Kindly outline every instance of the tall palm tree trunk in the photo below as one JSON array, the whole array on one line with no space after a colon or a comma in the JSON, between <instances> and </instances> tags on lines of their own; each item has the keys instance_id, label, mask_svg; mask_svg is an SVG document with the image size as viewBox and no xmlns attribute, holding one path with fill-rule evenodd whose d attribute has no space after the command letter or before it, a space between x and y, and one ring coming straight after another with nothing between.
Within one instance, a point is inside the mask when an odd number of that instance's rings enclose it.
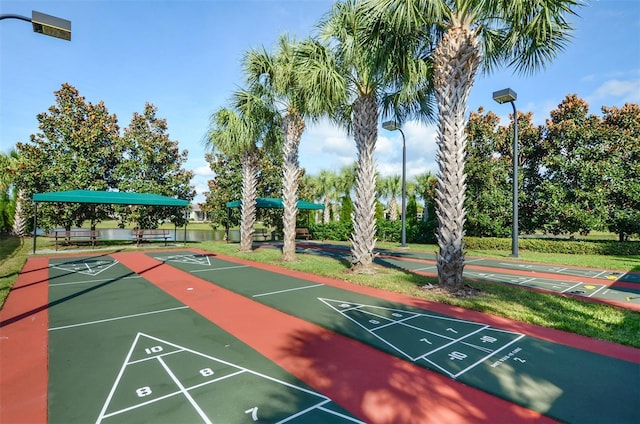
<instances>
[{"instance_id":1,"label":"tall palm tree trunk","mask_svg":"<svg viewBox=\"0 0 640 424\"><path fill-rule=\"evenodd\" d=\"M26 233L26 217L23 208L23 202L25 201L25 197L24 190L19 190L17 194L13 222L12 231L15 236L20 237L25 237Z\"/></svg>"},{"instance_id":2,"label":"tall palm tree trunk","mask_svg":"<svg viewBox=\"0 0 640 424\"><path fill-rule=\"evenodd\" d=\"M389 220L392 221L397 221L398 217L398 209L397 202L395 196L392 196L389 203Z\"/></svg>"},{"instance_id":3,"label":"tall palm tree trunk","mask_svg":"<svg viewBox=\"0 0 640 424\"><path fill-rule=\"evenodd\" d=\"M375 96L367 95L358 98L353 105L353 125L358 157L357 162L358 166L355 186L356 190L353 220L353 231L351 241L351 271L358 273L373 273L373 253L376 241L375 198L376 180L375 165L373 157L377 138L377 129L378 111Z\"/></svg>"},{"instance_id":4,"label":"tall palm tree trunk","mask_svg":"<svg viewBox=\"0 0 640 424\"><path fill-rule=\"evenodd\" d=\"M252 247L254 230L254 226L256 218L257 179L257 159L255 151L251 151L243 153L242 162L242 197L241 220L241 225L240 232L241 236L240 245L240 252L252 252Z\"/></svg>"},{"instance_id":5,"label":"tall palm tree trunk","mask_svg":"<svg viewBox=\"0 0 640 424\"><path fill-rule=\"evenodd\" d=\"M282 195L284 208L283 219L283 240L284 238L282 261L292 261L296 260L295 251L295 234L297 210L297 198L299 167L299 144L304 128L304 122L299 115L291 114L287 114L283 120L283 132L284 136L283 157L283 191Z\"/></svg>"},{"instance_id":6,"label":"tall palm tree trunk","mask_svg":"<svg viewBox=\"0 0 640 424\"><path fill-rule=\"evenodd\" d=\"M328 224L330 221L330 200L328 195L325 195L324 200L323 220L323 224Z\"/></svg>"},{"instance_id":7,"label":"tall palm tree trunk","mask_svg":"<svg viewBox=\"0 0 640 424\"><path fill-rule=\"evenodd\" d=\"M440 284L453 290L463 287L464 249L464 225L466 218L464 206L466 186L466 175L464 171L465 150L466 146L465 117L467 100L473 83L473 78L479 66L481 54L477 35L468 25L454 23L444 35L434 54L434 85L439 114L439 122L437 138L439 170L439 176L436 192L436 213L439 223L437 236L439 251L437 257L437 266Z\"/></svg>"}]
</instances>

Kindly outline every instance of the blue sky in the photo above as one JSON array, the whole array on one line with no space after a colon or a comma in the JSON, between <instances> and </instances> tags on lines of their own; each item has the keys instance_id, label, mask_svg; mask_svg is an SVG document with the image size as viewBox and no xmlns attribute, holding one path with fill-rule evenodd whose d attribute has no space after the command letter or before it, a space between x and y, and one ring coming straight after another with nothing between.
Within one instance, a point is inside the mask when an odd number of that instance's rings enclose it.
<instances>
[{"instance_id":1,"label":"blue sky","mask_svg":"<svg viewBox=\"0 0 640 424\"><path fill-rule=\"evenodd\" d=\"M36 116L54 104L54 93L65 81L75 86L90 103L104 101L110 113L117 114L121 129L128 125L134 112L142 112L146 101L158 106L158 116L167 119L170 138L189 151L189 159L185 166L197 172L193 182L199 194L195 201L203 201L201 194L212 175L205 160L202 142L212 113L226 104L233 90L242 85L241 58L247 50L264 46L270 51L279 34L289 33L300 39L307 37L321 17L330 10L333 0L185 0L181 1L137 0L16 1L1 0L0 12L29 16L35 10L72 21L72 41L68 42L33 33L29 23L13 19L0 21L0 151L6 152L38 131ZM574 39L564 52L546 69L531 76L520 76L507 69L488 76L479 75L470 95L469 112L481 106L498 114L507 123L512 107L493 103L491 96L493 91L508 87L518 92L517 109L534 113L535 122L541 125L566 95L574 93L588 101L592 113L599 113L601 106L622 106L625 102L640 103L640 0L591 0L572 20L576 29ZM355 143L339 129L326 122L307 127L300 146L300 164L312 175L323 169L338 169L356 160ZM408 178L429 170L436 173L434 128L410 122L405 125ZM402 143L399 133L380 129L376 155L378 169L382 175L401 174Z\"/></svg>"}]
</instances>

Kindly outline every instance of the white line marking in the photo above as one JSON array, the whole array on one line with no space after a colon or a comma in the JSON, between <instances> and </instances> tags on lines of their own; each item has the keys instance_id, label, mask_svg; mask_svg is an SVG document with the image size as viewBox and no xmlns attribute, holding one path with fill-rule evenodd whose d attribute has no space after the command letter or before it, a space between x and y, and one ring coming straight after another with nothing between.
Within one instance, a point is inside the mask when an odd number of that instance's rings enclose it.
<instances>
[{"instance_id":1,"label":"white line marking","mask_svg":"<svg viewBox=\"0 0 640 424\"><path fill-rule=\"evenodd\" d=\"M49 287L67 286L70 285L86 284L95 283L105 281L112 281L130 279L135 279L142 278L141 276L136 274L136 275L124 277L117 277L105 279L84 280L84 281L73 282L63 283L49 284Z\"/></svg>"},{"instance_id":2,"label":"white line marking","mask_svg":"<svg viewBox=\"0 0 640 424\"><path fill-rule=\"evenodd\" d=\"M576 285L571 286L566 289L561 291L560 293L564 293L569 291L570 290L583 284L584 283L579 282L575 284Z\"/></svg>"},{"instance_id":3,"label":"white line marking","mask_svg":"<svg viewBox=\"0 0 640 424\"><path fill-rule=\"evenodd\" d=\"M313 285L283 290L266 293L259 294L251 296L254 298L257 297L266 296L270 295L283 293L293 291L301 290L318 287L323 286L325 285L323 284L317 284Z\"/></svg>"},{"instance_id":4,"label":"white line marking","mask_svg":"<svg viewBox=\"0 0 640 424\"><path fill-rule=\"evenodd\" d=\"M303 415L312 410L318 408L323 405L330 402L331 401L327 399L317 405L314 405L298 412L284 419L277 422L277 424L280 424L285 423L302 415Z\"/></svg>"},{"instance_id":5,"label":"white line marking","mask_svg":"<svg viewBox=\"0 0 640 424\"><path fill-rule=\"evenodd\" d=\"M469 260L465 259L465 264L470 263L482 261L486 260L483 258L475 258L477 259L473 259Z\"/></svg>"},{"instance_id":6,"label":"white line marking","mask_svg":"<svg viewBox=\"0 0 640 424\"><path fill-rule=\"evenodd\" d=\"M63 326L50 328L49 331L53 331L77 327L90 325L107 322L137 317L167 312L184 309L188 309L188 306L182 306L178 307L148 312L118 317L100 320L93 321L82 323L74 324Z\"/></svg>"},{"instance_id":7,"label":"white line marking","mask_svg":"<svg viewBox=\"0 0 640 424\"><path fill-rule=\"evenodd\" d=\"M105 402L98 418L95 423L98 424L105 418L105 413L108 407L115 392L117 386L123 374L127 364L133 353L141 333L137 333L135 339L130 348L123 365L120 369L115 381Z\"/></svg>"},{"instance_id":8,"label":"white line marking","mask_svg":"<svg viewBox=\"0 0 640 424\"><path fill-rule=\"evenodd\" d=\"M181 393L180 391L176 391L141 403L119 410L114 411L108 414L106 414L102 417L98 419L97 424L103 420L101 419L109 418L116 415L132 410L160 401L173 397Z\"/></svg>"},{"instance_id":9,"label":"white line marking","mask_svg":"<svg viewBox=\"0 0 640 424\"><path fill-rule=\"evenodd\" d=\"M212 422L205 413L188 392L188 390L184 387L180 381L162 359L161 357L157 357L157 359L161 364L167 373L178 387L183 394L198 413L206 424L213 424Z\"/></svg>"},{"instance_id":10,"label":"white line marking","mask_svg":"<svg viewBox=\"0 0 640 424\"><path fill-rule=\"evenodd\" d=\"M598 273L593 276L592 278L599 278L603 275L607 273L609 273L609 271L602 271Z\"/></svg>"},{"instance_id":11,"label":"white line marking","mask_svg":"<svg viewBox=\"0 0 640 424\"><path fill-rule=\"evenodd\" d=\"M467 338L480 332L486 329L492 327L486 325L478 329L461 337L457 339L451 339L452 341L446 344L426 353L419 356L412 360L416 361L422 359L429 360L425 358L434 353L444 349Z\"/></svg>"},{"instance_id":12,"label":"white line marking","mask_svg":"<svg viewBox=\"0 0 640 424\"><path fill-rule=\"evenodd\" d=\"M241 265L237 266L233 266L216 268L210 268L198 270L189 271L192 273L202 272L213 271L225 270L232 269L242 268L246 268L249 266L245 265Z\"/></svg>"},{"instance_id":13,"label":"white line marking","mask_svg":"<svg viewBox=\"0 0 640 424\"><path fill-rule=\"evenodd\" d=\"M522 281L517 284L521 285L525 285L530 282L533 281L534 281L538 278L533 277L531 278L529 278Z\"/></svg>"},{"instance_id":14,"label":"white line marking","mask_svg":"<svg viewBox=\"0 0 640 424\"><path fill-rule=\"evenodd\" d=\"M454 378L458 378L457 377L471 369L497 353L502 351L525 336L524 334L523 334L519 336L519 337L512 341L506 344L502 347L491 354L482 358L466 368L460 371L452 377Z\"/></svg>"},{"instance_id":15,"label":"white line marking","mask_svg":"<svg viewBox=\"0 0 640 424\"><path fill-rule=\"evenodd\" d=\"M604 285L602 286L598 289L596 290L588 296L586 297L591 297L595 295L597 293L605 288L608 288L606 287L608 286Z\"/></svg>"},{"instance_id":16,"label":"white line marking","mask_svg":"<svg viewBox=\"0 0 640 424\"><path fill-rule=\"evenodd\" d=\"M431 266L427 267L419 268L414 269L414 271L421 271L435 269L438 267L436 266Z\"/></svg>"}]
</instances>

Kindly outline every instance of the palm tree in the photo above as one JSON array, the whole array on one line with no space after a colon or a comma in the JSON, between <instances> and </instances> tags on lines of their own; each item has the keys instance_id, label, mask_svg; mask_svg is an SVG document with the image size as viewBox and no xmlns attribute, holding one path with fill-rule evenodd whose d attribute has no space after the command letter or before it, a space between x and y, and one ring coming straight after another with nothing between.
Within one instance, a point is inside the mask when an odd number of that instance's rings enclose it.
<instances>
[{"instance_id":1,"label":"palm tree","mask_svg":"<svg viewBox=\"0 0 640 424\"><path fill-rule=\"evenodd\" d=\"M335 3L332 10L320 24L320 39L332 47L335 55L321 55L311 62L316 66L308 66L306 82L320 86L327 83L323 78L331 68L345 78L347 97L350 103L341 109L342 114L332 116L336 121L345 125L348 131L353 133L357 149L357 168L353 222L353 232L351 238L351 271L359 273L372 273L376 230L375 212L376 192L376 171L373 155L376 147L378 118L381 107L384 114L391 115L400 120L427 106L421 88L428 70L421 61L408 61L410 67L397 62L377 63L377 54L385 40L369 38L366 44L363 39L374 30L368 16L359 9L361 1L353 0ZM397 74L396 67L406 70L403 81L392 78ZM314 70L321 76L313 75ZM414 103L408 99L418 99Z\"/></svg>"},{"instance_id":2,"label":"palm tree","mask_svg":"<svg viewBox=\"0 0 640 424\"><path fill-rule=\"evenodd\" d=\"M428 221L430 216L429 205L433 204L435 196L435 188L437 185L437 177L428 171L419 175L414 178L415 182L415 188L417 196L421 198L424 203L423 216L422 220L424 222Z\"/></svg>"},{"instance_id":3,"label":"palm tree","mask_svg":"<svg viewBox=\"0 0 640 424\"><path fill-rule=\"evenodd\" d=\"M467 100L476 74L481 67L488 72L505 63L523 73L531 73L552 60L567 45L572 28L566 19L567 15L575 14L574 9L583 4L583 0L493 0L366 0L368 11L380 14L395 33L412 34L423 39L422 57L433 65L433 85L438 108L438 126L437 137L439 169L436 197L439 251L436 259L440 283L451 289L458 289L463 285L462 274L464 264L465 182L464 170L466 138L465 128Z\"/></svg>"},{"instance_id":4,"label":"palm tree","mask_svg":"<svg viewBox=\"0 0 640 424\"><path fill-rule=\"evenodd\" d=\"M328 84L310 90L302 83L299 70L305 66L298 61L297 51L298 45L287 36L281 36L274 53L270 54L265 50L252 50L247 53L244 60L245 74L250 85L260 84L268 90L272 104L272 108L280 111L282 120L283 150L283 191L282 195L284 208L283 215L283 246L282 261L295 261L295 233L297 210L297 199L299 168L299 146L301 137L305 128L305 119L317 120L323 113L330 112L333 106L341 103L332 89L336 86Z\"/></svg>"},{"instance_id":5,"label":"palm tree","mask_svg":"<svg viewBox=\"0 0 640 424\"><path fill-rule=\"evenodd\" d=\"M323 223L326 224L330 222L330 210L331 200L335 197L336 187L336 182L337 176L334 171L322 169L317 177L317 181L319 192L322 193L322 197L324 205L323 218Z\"/></svg>"},{"instance_id":6,"label":"palm tree","mask_svg":"<svg viewBox=\"0 0 640 424\"><path fill-rule=\"evenodd\" d=\"M388 207L389 211L389 221L397 221L398 217L398 212L397 197L401 191L401 177L398 175L392 175L385 178L384 177L383 184L382 183L384 196L389 198L389 203Z\"/></svg>"},{"instance_id":7,"label":"palm tree","mask_svg":"<svg viewBox=\"0 0 640 424\"><path fill-rule=\"evenodd\" d=\"M214 113L206 142L208 147L216 149L229 156L240 155L242 170L242 198L240 236L240 252L252 252L253 235L256 218L256 208L259 154L258 145L263 144L266 149L273 149L277 144L277 137L274 129L275 125L274 116L269 109L262 108L263 104L259 99L259 93L242 90L234 93L234 101L235 111L224 107Z\"/></svg>"}]
</instances>

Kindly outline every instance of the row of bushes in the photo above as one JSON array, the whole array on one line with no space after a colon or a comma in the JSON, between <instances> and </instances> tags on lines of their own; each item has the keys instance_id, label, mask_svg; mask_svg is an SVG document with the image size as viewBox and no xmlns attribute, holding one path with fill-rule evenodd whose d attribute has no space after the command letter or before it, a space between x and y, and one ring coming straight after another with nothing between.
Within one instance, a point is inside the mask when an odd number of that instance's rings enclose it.
<instances>
[{"instance_id":1,"label":"row of bushes","mask_svg":"<svg viewBox=\"0 0 640 424\"><path fill-rule=\"evenodd\" d=\"M640 242L634 241L621 242L617 241L566 240L533 238L520 238L518 242L520 248L523 250L545 253L572 254L613 255L615 256L634 255L640 255ZM482 250L511 250L511 238L491 238L465 237L465 245L467 249Z\"/></svg>"},{"instance_id":2,"label":"row of bushes","mask_svg":"<svg viewBox=\"0 0 640 424\"><path fill-rule=\"evenodd\" d=\"M519 245L521 249L531 251L545 253L572 254L615 255L640 255L640 242L599 241L583 240L566 240L539 238L519 238ZM349 241L352 231L352 224L338 221L325 224L311 224L309 229L313 239L319 240ZM436 244L437 221L427 222L408 222L406 229L406 239L407 243ZM465 245L467 249L480 250L511 250L511 238L473 237L465 237ZM401 221L381 221L377 223L376 237L378 241L401 243Z\"/></svg>"}]
</instances>

